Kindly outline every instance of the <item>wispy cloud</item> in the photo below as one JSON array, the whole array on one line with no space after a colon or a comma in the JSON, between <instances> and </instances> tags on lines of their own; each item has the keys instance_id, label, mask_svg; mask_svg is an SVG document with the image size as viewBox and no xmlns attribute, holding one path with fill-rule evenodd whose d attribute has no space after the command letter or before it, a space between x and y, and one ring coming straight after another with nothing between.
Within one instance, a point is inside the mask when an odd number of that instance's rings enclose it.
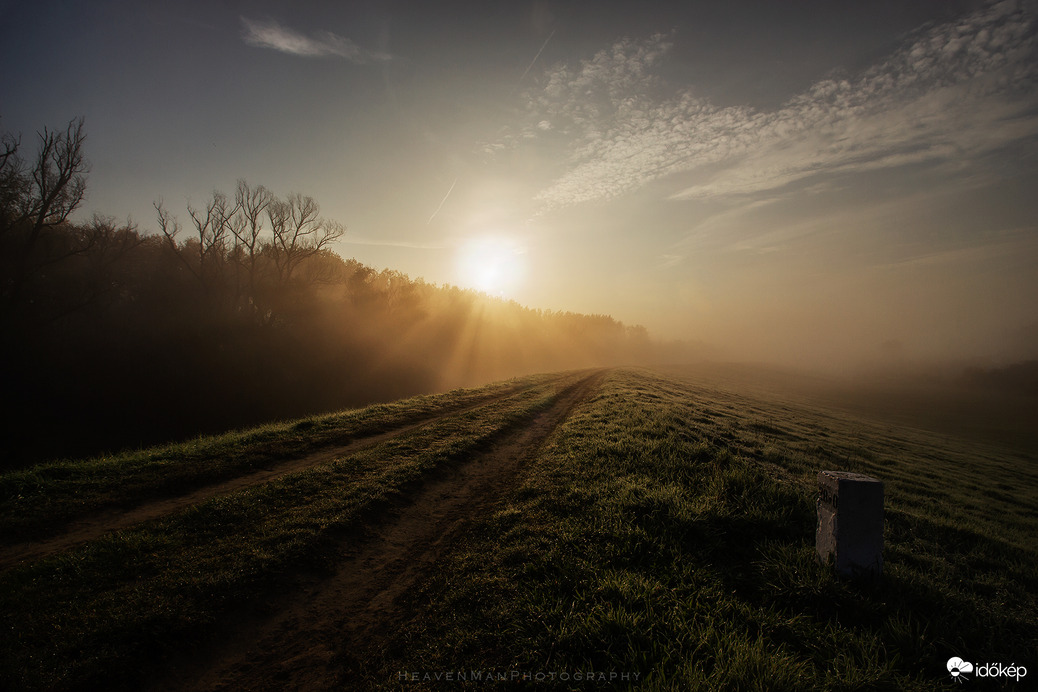
<instances>
[{"instance_id":1,"label":"wispy cloud","mask_svg":"<svg viewBox=\"0 0 1038 692\"><path fill-rule=\"evenodd\" d=\"M440 250L452 247L451 245L441 242L418 242L375 239L360 237L353 235L348 235L339 242L346 244L373 246L394 247L414 249L429 249Z\"/></svg>"},{"instance_id":2,"label":"wispy cloud","mask_svg":"<svg viewBox=\"0 0 1038 692\"><path fill-rule=\"evenodd\" d=\"M876 269L895 269L899 268L914 269L926 266L959 265L975 266L980 262L1009 257L1022 257L1034 254L1038 247L1038 228L1032 226L1002 231L993 238L986 238L981 242L974 242L958 247L946 249L921 249L898 261L878 265Z\"/></svg>"},{"instance_id":3,"label":"wispy cloud","mask_svg":"<svg viewBox=\"0 0 1038 692\"><path fill-rule=\"evenodd\" d=\"M556 31L553 29L536 54L531 62L524 71L519 80L520 84L537 61Z\"/></svg>"},{"instance_id":4,"label":"wispy cloud","mask_svg":"<svg viewBox=\"0 0 1038 692\"><path fill-rule=\"evenodd\" d=\"M457 182L457 178L455 178L447 192L439 204L429 218L427 225L431 224L432 221L442 208L448 198L453 190Z\"/></svg>"},{"instance_id":5,"label":"wispy cloud","mask_svg":"<svg viewBox=\"0 0 1038 692\"><path fill-rule=\"evenodd\" d=\"M661 34L642 41L623 40L576 66L558 65L543 76L542 87L530 93L526 123L484 148L487 153L522 145L543 136L565 137L566 171L536 197L548 209L618 196L667 175L698 170L703 180L672 195L676 199L711 198L772 190L816 176L873 170L916 163L964 166L992 152L1038 135L1038 61L1035 0L996 2L955 22L926 28L913 35L900 50L853 79L824 79L772 111L743 106L720 107L686 89L668 88L655 74L675 39Z\"/></svg>"},{"instance_id":6,"label":"wispy cloud","mask_svg":"<svg viewBox=\"0 0 1038 692\"><path fill-rule=\"evenodd\" d=\"M286 27L273 20L257 20L241 17L243 29L243 40L250 45L263 48L268 48L293 55L311 57L339 57L357 64L390 61L394 57L389 54L364 48L349 39L327 31L322 31L308 36Z\"/></svg>"}]
</instances>

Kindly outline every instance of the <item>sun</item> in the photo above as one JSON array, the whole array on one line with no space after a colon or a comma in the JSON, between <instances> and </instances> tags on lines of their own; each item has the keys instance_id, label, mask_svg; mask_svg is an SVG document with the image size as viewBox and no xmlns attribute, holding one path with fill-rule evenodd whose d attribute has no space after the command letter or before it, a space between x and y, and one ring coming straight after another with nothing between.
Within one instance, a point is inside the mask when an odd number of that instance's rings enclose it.
<instances>
[{"instance_id":1,"label":"sun","mask_svg":"<svg viewBox=\"0 0 1038 692\"><path fill-rule=\"evenodd\" d=\"M516 242L500 236L482 236L468 239L460 246L457 259L459 274L463 285L497 296L505 296L519 287L524 273L524 260L525 250Z\"/></svg>"}]
</instances>

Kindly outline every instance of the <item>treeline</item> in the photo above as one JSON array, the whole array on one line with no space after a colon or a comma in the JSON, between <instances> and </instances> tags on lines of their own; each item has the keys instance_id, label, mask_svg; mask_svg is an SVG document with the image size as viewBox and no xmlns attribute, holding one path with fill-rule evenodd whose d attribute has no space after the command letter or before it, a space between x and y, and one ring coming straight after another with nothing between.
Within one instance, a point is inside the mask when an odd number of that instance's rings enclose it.
<instances>
[{"instance_id":1,"label":"treeline","mask_svg":"<svg viewBox=\"0 0 1038 692\"><path fill-rule=\"evenodd\" d=\"M64 132L41 132L37 156L28 162L19 157L20 142L7 135L0 148L0 318L3 392L10 409L3 422L5 468L59 455L78 455L153 443L262 422L541 371L648 360L658 356L642 327L628 327L607 316L540 311L453 287L437 287L392 271L378 271L332 252L329 245L343 234L342 225L322 218L315 200L301 195L280 196L241 181L232 195L215 193L202 208L188 208L184 222L159 202L156 206L159 232L150 234L101 216L86 224L68 221L86 191L82 122L72 122Z\"/></svg>"}]
</instances>

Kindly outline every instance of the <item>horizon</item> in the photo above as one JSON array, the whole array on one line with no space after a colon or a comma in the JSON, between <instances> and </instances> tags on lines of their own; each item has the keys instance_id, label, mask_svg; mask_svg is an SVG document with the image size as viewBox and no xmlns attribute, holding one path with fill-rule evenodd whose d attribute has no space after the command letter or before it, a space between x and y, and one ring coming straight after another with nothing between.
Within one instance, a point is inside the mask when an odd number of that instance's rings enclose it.
<instances>
[{"instance_id":1,"label":"horizon","mask_svg":"<svg viewBox=\"0 0 1038 692\"><path fill-rule=\"evenodd\" d=\"M146 6L115 0L79 6L58 2L0 5L9 34L0 53L9 69L0 77L0 131L21 133L25 153L35 150L34 132L85 118L88 197L76 219L96 213L132 219L146 232L157 232L152 203L160 200L181 219L215 190L232 192L239 177L277 193L312 195L347 233L330 248L341 256L437 284L471 288L537 309L609 315L629 325L643 324L654 338L709 343L726 357L833 371L872 364L971 362L996 366L1038 357L1038 200L1038 71L1035 2L887 2L848 7L813 1L789 8L761 2L650 5L521 3L446 10L413 3L343 7L275 2Z\"/></svg>"}]
</instances>

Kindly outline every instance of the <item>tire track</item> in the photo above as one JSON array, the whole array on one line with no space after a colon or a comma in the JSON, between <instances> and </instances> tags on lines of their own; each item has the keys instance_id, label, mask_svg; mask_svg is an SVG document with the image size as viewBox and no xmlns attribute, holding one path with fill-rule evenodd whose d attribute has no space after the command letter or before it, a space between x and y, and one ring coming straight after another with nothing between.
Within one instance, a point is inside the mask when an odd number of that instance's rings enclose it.
<instances>
[{"instance_id":1,"label":"tire track","mask_svg":"<svg viewBox=\"0 0 1038 692\"><path fill-rule=\"evenodd\" d=\"M449 417L462 414L495 404L529 390L532 385L493 396L475 403L432 414L387 431L366 435L347 444L324 448L300 458L277 462L255 471L250 471L226 480L208 484L182 494L147 502L128 509L109 509L71 521L61 533L47 538L4 546L0 552L0 572L25 563L32 562L98 538L108 533L128 528L145 521L162 517L189 506L254 486L315 466L332 462L337 458L363 450Z\"/></svg>"},{"instance_id":2,"label":"tire track","mask_svg":"<svg viewBox=\"0 0 1038 692\"><path fill-rule=\"evenodd\" d=\"M585 376L562 392L554 404L499 440L493 447L472 457L457 468L441 471L438 476L426 481L403 501L373 520L364 538L341 545L342 557L333 576L311 582L300 591L272 609L271 615L250 614L224 626L221 645L213 651L184 659L189 670L177 670L154 690L232 690L337 689L346 664L359 652L377 648L409 614L397 603L400 596L420 581L474 519L485 514L511 484L525 461L533 457L546 439L573 409L596 390L605 373L601 371Z\"/></svg>"}]
</instances>

